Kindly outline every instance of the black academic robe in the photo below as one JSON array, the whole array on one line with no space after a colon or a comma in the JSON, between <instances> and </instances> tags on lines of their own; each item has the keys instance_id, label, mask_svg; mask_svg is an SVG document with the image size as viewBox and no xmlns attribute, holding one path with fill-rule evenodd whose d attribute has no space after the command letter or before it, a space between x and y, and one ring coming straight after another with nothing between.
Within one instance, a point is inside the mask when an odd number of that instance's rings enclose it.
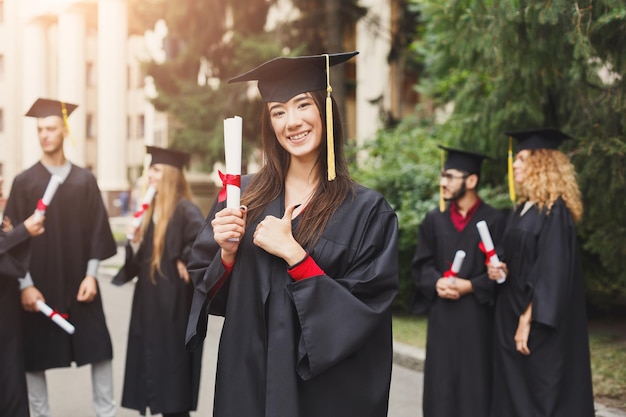
<instances>
[{"instance_id":1,"label":"black academic robe","mask_svg":"<svg viewBox=\"0 0 626 417\"><path fill-rule=\"evenodd\" d=\"M133 300L129 329L123 392L121 406L145 412L147 406L152 414L182 412L196 409L197 405L201 366L202 348L190 353L185 350L185 334L193 292L193 284L187 284L180 278L176 265L177 260L188 261L194 239L204 223L204 219L199 209L191 202L185 199L179 202L168 224L161 264L162 274L155 272L154 283L150 278L150 265L153 248L154 224L150 224L136 255L127 244L125 265L113 279L114 284L120 285L137 276Z\"/></svg>"},{"instance_id":2,"label":"black academic robe","mask_svg":"<svg viewBox=\"0 0 626 417\"><path fill-rule=\"evenodd\" d=\"M232 273L213 299L206 297L225 272L217 245L214 240L210 221L225 204L215 205L195 242L189 267L195 290L187 337L189 349L200 345L205 335L209 311L225 317L219 348L213 416L280 417L382 417L387 415L392 359L391 304L398 290L397 220L394 212L380 194L356 185L354 195L347 198L330 219L316 246L306 249L326 274L296 282L289 276L285 261L255 246L251 239L259 221L267 215L281 217L284 212L284 195L270 203L258 221L248 225L239 248ZM298 217L292 224L297 227Z\"/></svg>"},{"instance_id":3,"label":"black academic robe","mask_svg":"<svg viewBox=\"0 0 626 417\"><path fill-rule=\"evenodd\" d=\"M29 235L23 224L19 224L9 233L5 233L0 230L0 417L28 417L29 413L23 357L22 337L20 328L21 308L20 296L17 278L26 274L28 263L29 248L28 241Z\"/></svg>"},{"instance_id":4,"label":"black academic robe","mask_svg":"<svg viewBox=\"0 0 626 417\"><path fill-rule=\"evenodd\" d=\"M418 244L412 264L412 273L419 295L418 299L428 304L429 310L423 392L423 417L468 417L487 416L490 404L491 386L494 293L496 284L488 278L485 262L487 257L479 248L480 236L475 224L482 220L486 221L494 243L499 241L504 224L504 215L499 211L482 202L469 222L460 233L452 222L449 209L442 213L438 208L429 212L419 227ZM471 280L474 292L453 300L439 298L436 291L436 283L451 266L457 250L464 250L467 254L457 276Z\"/></svg>"},{"instance_id":5,"label":"black academic robe","mask_svg":"<svg viewBox=\"0 0 626 417\"><path fill-rule=\"evenodd\" d=\"M548 215L534 206L521 217L521 205L509 218L503 241L503 250L509 273L506 282L501 285L496 305L494 385L491 416L528 417L586 417L594 415L594 410L583 280L581 272L580 257L573 220L563 201L557 200ZM532 321L528 344L530 355L525 356L516 351L514 338L519 318L529 303L532 302Z\"/></svg>"},{"instance_id":6,"label":"black academic robe","mask_svg":"<svg viewBox=\"0 0 626 417\"><path fill-rule=\"evenodd\" d=\"M72 164L70 174L59 187L46 212L45 233L31 239L31 260L29 268L35 286L43 295L48 305L60 313L68 313L68 319L75 327L75 334L69 335L48 318L39 312L23 312L23 326L26 371L41 371L52 368L69 367L73 361L79 366L112 358L112 346L103 311L100 291L91 303L83 303L76 300L79 287L86 274L88 259L107 259L116 253L116 246L108 220L108 216L95 177L88 171ZM33 213L49 182L51 173L39 162L15 178L5 212L14 224L21 222Z\"/></svg>"}]
</instances>

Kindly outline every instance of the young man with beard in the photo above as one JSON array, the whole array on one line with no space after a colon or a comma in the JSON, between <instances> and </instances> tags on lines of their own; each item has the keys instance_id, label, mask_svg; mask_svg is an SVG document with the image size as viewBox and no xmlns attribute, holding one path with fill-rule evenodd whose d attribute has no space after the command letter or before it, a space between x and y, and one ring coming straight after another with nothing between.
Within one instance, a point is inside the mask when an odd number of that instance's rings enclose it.
<instances>
[{"instance_id":1,"label":"young man with beard","mask_svg":"<svg viewBox=\"0 0 626 417\"><path fill-rule=\"evenodd\" d=\"M416 301L427 305L429 315L424 378L423 417L471 417L488 415L491 389L493 311L495 282L490 280L487 274L485 253L479 248L480 236L475 223L485 220L495 242L499 242L504 222L503 214L483 202L477 194L481 164L486 155L439 146L448 152L440 178L442 196L449 203L444 210L438 208L429 212L420 225L417 248L412 264L412 273L418 292ZM450 276L450 269L457 250L465 250L466 256L456 276Z\"/></svg>"}]
</instances>

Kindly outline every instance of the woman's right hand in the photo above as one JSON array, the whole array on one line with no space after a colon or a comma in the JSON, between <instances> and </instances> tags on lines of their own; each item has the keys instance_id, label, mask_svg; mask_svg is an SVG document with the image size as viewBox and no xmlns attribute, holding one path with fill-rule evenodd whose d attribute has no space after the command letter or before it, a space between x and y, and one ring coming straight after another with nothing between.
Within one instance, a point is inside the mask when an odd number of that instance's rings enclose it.
<instances>
[{"instance_id":1,"label":"woman's right hand","mask_svg":"<svg viewBox=\"0 0 626 417\"><path fill-rule=\"evenodd\" d=\"M498 281L504 277L508 276L508 270L507 266L504 262L500 262L498 266L493 266L490 262L487 267L488 271L488 276L490 280Z\"/></svg>"},{"instance_id":2,"label":"woman's right hand","mask_svg":"<svg viewBox=\"0 0 626 417\"><path fill-rule=\"evenodd\" d=\"M34 213L24 221L24 225L30 236L36 236L41 235L44 231L44 224L45 216Z\"/></svg>"},{"instance_id":3,"label":"woman's right hand","mask_svg":"<svg viewBox=\"0 0 626 417\"><path fill-rule=\"evenodd\" d=\"M235 256L242 238L245 232L246 218L247 207L242 206L238 209L232 208L225 208L216 213L215 217L211 222L213 229L214 239L222 249L221 252L222 261L226 264L232 265L235 260Z\"/></svg>"}]
</instances>

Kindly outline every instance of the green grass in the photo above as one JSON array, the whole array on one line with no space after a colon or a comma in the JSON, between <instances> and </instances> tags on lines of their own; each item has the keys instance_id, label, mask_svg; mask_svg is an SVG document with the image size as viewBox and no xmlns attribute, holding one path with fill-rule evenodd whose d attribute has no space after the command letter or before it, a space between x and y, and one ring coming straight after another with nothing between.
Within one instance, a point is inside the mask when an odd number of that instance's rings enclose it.
<instances>
[{"instance_id":1,"label":"green grass","mask_svg":"<svg viewBox=\"0 0 626 417\"><path fill-rule=\"evenodd\" d=\"M427 318L423 316L417 316L399 315L395 314L393 318L392 327L394 340L424 349L425 348L425 344L427 332Z\"/></svg>"},{"instance_id":2,"label":"green grass","mask_svg":"<svg viewBox=\"0 0 626 417\"><path fill-rule=\"evenodd\" d=\"M609 398L616 402L611 405L626 411L626 342L624 335L620 335L607 329L599 330L590 329L590 344L593 384L596 397Z\"/></svg>"},{"instance_id":3,"label":"green grass","mask_svg":"<svg viewBox=\"0 0 626 417\"><path fill-rule=\"evenodd\" d=\"M593 383L595 397L603 403L608 401L607 405L618 409L626 410L626 335L620 333L619 327L611 326L599 326L595 325L590 327L589 332ZM427 318L422 316L413 316L397 314L393 318L393 336L395 340L421 348L425 348L427 329Z\"/></svg>"}]
</instances>

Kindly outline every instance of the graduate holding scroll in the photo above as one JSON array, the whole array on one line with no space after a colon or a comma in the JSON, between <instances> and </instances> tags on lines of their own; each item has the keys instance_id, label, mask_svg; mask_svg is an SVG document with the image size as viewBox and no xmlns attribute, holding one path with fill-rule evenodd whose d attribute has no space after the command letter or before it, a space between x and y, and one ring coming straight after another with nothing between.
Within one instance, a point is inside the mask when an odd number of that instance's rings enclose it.
<instances>
[{"instance_id":1,"label":"graduate holding scroll","mask_svg":"<svg viewBox=\"0 0 626 417\"><path fill-rule=\"evenodd\" d=\"M226 208L226 201L216 201L194 245L189 269L195 290L187 337L188 348L202 346L209 313L225 317L219 348L213 416L275 417L280 416L317 417L385 417L387 413L392 361L391 304L398 290L397 221L395 213L380 194L353 182L348 173L340 115L331 94L328 67L347 62L355 53L274 58L230 82L257 81L264 102L261 130L265 163L256 175L242 178L241 208Z\"/></svg>"},{"instance_id":2,"label":"graduate holding scroll","mask_svg":"<svg viewBox=\"0 0 626 417\"><path fill-rule=\"evenodd\" d=\"M424 374L423 417L471 417L488 415L490 405L494 288L496 284L488 278L485 253L479 249L480 237L475 224L485 220L495 239L499 238L504 222L504 215L481 200L477 193L481 165L486 155L451 148L441 147L447 154L441 174L440 185L443 199L449 203L442 212L440 208L432 209L423 220L419 228L418 244L412 264L412 273L417 289L414 310L428 311L428 328ZM465 258L459 271L452 271L455 255L459 250L465 251Z\"/></svg>"},{"instance_id":3,"label":"graduate holding scroll","mask_svg":"<svg viewBox=\"0 0 626 417\"><path fill-rule=\"evenodd\" d=\"M156 193L143 216L142 222L138 230L132 224L129 229L134 233L126 246L126 262L112 281L119 286L136 277L128 337L123 391L121 406L136 410L143 416L148 408L151 415L161 414L165 417L189 417L189 412L197 407L200 378L202 348L192 352L185 351L184 339L193 291L186 268L193 242L204 221L201 211L191 200L191 192L183 170L190 157L188 153L172 149L148 146L146 152L152 156L148 174L149 186L155 189Z\"/></svg>"},{"instance_id":4,"label":"graduate holding scroll","mask_svg":"<svg viewBox=\"0 0 626 417\"><path fill-rule=\"evenodd\" d=\"M42 152L41 160L15 178L4 214L15 224L23 221L37 209L45 209L45 221L46 233L31 241L31 259L27 273L20 281L22 305L24 309L22 325L29 396L33 416L46 416L50 414L48 403L45 373L47 369L91 364L94 387L94 406L98 416L115 416L112 386L112 345L105 319L97 278L98 261L114 256L117 250L102 197L94 175L86 169L76 166L66 158L63 147L69 132L67 120L77 105L50 99L37 99L25 115L37 119L37 133ZM37 300L44 302L60 314L69 316L68 320L75 326L75 334L68 334L49 318L39 312ZM53 197L49 185L54 175L60 179Z\"/></svg>"},{"instance_id":5,"label":"graduate holding scroll","mask_svg":"<svg viewBox=\"0 0 626 417\"><path fill-rule=\"evenodd\" d=\"M44 217L37 214L33 214L21 224L13 227L6 218L0 230L0 359L0 416L23 417L29 417L29 408L23 360L23 349L21 327L21 311L20 298L17 278L23 276L27 271L29 259L29 237L37 236L44 232ZM3 182L0 176L0 187ZM0 198L3 192L0 188Z\"/></svg>"},{"instance_id":6,"label":"graduate holding scroll","mask_svg":"<svg viewBox=\"0 0 626 417\"><path fill-rule=\"evenodd\" d=\"M489 266L490 279L498 279L503 269L507 274L507 280L500 285L496 306L496 336L493 404L490 416L541 417L594 416L594 410L583 278L575 225L582 217L583 208L573 166L567 156L557 149L569 136L556 129L547 128L506 133L510 140L516 139L518 145L511 173L517 195L515 211L509 217L501 243L504 261L499 268Z\"/></svg>"}]
</instances>

